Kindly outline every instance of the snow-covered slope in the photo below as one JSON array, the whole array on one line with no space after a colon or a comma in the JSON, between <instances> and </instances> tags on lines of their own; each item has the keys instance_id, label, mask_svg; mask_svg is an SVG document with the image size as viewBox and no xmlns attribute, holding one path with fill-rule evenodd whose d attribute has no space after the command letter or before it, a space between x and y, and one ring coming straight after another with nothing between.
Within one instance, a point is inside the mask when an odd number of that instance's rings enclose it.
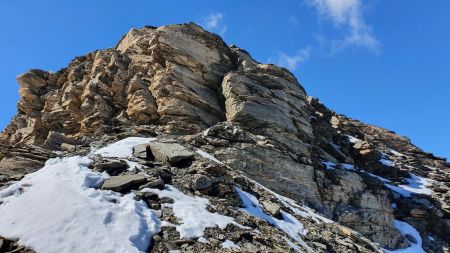
<instances>
[{"instance_id":1,"label":"snow-covered slope","mask_svg":"<svg viewBox=\"0 0 450 253\"><path fill-rule=\"evenodd\" d=\"M331 222L323 217L285 197L279 195L248 179L262 193L271 195L281 203L280 217L275 217L262 207L257 197L240 189L240 185L234 185L235 192L242 204L226 206L228 215L211 212L210 208L218 208L205 196L190 196L171 185L166 185L164 189L144 188L139 192L133 191L125 194L100 189L101 185L111 177L105 172L92 171L92 167L97 159L122 159L126 161L133 160L133 146L153 142L156 138L130 137L91 151L85 156L76 156L50 159L42 169L28 175L21 180L0 191L0 236L18 240L20 244L41 253L72 252L146 252L149 247L154 247L154 237L162 230L175 227L180 239L195 239L199 245L210 246L216 238L205 239L205 229L211 228L226 231L233 227L241 231L259 234L261 229L266 229L270 226L274 226L282 244L288 249L299 251L313 251L303 240L308 231L301 219L317 224ZM156 198L151 202L140 200L137 195L156 193L159 199L171 199L171 202L161 205L162 210L155 210L148 206L156 202ZM223 237L223 241L215 246L223 250L245 250L245 245L239 245L229 238ZM256 229L246 221L240 224L243 220L238 214L247 213L254 219L267 222ZM199 154L212 164L225 165L206 152L196 150ZM174 220L161 219L165 208L171 208ZM131 173L128 169L124 173Z\"/></svg>"}]
</instances>

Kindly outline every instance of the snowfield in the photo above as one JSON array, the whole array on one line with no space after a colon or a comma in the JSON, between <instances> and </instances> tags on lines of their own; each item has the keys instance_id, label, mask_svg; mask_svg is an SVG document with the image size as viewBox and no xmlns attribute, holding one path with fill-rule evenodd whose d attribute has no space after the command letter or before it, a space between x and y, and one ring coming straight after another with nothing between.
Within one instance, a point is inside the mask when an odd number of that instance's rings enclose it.
<instances>
[{"instance_id":1,"label":"snowfield","mask_svg":"<svg viewBox=\"0 0 450 253\"><path fill-rule=\"evenodd\" d=\"M29 247L40 253L81 252L142 252L147 250L152 235L160 231L160 222L153 212L141 201L134 201L134 194L121 195L114 192L97 189L108 175L92 172L87 166L93 161L86 157L75 156L75 157L51 159L46 163L45 167L34 173L28 175L21 181L14 184L0 192L1 199L4 203L0 207L0 236L19 239L19 244Z\"/></svg>"},{"instance_id":2,"label":"snowfield","mask_svg":"<svg viewBox=\"0 0 450 253\"><path fill-rule=\"evenodd\" d=\"M135 201L133 193L124 195L111 191L106 191L98 189L109 175L105 173L92 172L88 167L93 162L90 155L99 155L104 157L125 158L132 157L132 150L133 146L153 141L157 138L130 137L93 151L86 157L77 156L73 157L50 159L42 169L28 175L22 180L0 191L0 235L9 238L18 239L19 244L31 248L40 253L58 253L63 252L80 253L93 252L97 253L108 252L145 252L150 245L151 237L160 231L162 225L173 225L160 221L154 211L148 208L144 201ZM156 193L162 197L169 197L174 199L173 209L176 216L183 223L176 227L182 238L195 238L203 236L205 228L214 227L225 228L229 223L242 227L230 217L208 212L205 208L210 204L207 199L186 195L172 186L167 186L166 190L144 189ZM140 164L126 160L131 169L141 169ZM199 154L215 161L220 162L210 155L199 150ZM237 248L227 241L224 248Z\"/></svg>"}]
</instances>

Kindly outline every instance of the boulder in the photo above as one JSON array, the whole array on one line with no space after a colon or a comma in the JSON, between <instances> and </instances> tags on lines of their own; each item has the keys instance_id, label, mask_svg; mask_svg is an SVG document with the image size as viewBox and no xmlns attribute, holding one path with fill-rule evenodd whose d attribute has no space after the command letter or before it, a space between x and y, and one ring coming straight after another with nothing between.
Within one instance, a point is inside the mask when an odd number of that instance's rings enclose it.
<instances>
[{"instance_id":1,"label":"boulder","mask_svg":"<svg viewBox=\"0 0 450 253\"><path fill-rule=\"evenodd\" d=\"M148 178L147 181L149 182L140 186L139 187L140 191L141 190L145 188L151 188L164 189L164 185L165 187L164 181L160 178Z\"/></svg>"},{"instance_id":2,"label":"boulder","mask_svg":"<svg viewBox=\"0 0 450 253\"><path fill-rule=\"evenodd\" d=\"M208 177L204 175L196 175L195 179L194 180L192 188L195 190L200 190L205 189L211 186L212 184L212 180Z\"/></svg>"},{"instance_id":3,"label":"boulder","mask_svg":"<svg viewBox=\"0 0 450 253\"><path fill-rule=\"evenodd\" d=\"M269 201L263 201L262 204L265 211L266 211L273 216L279 218L277 217L281 217L281 213L280 211L281 209L279 205L273 202Z\"/></svg>"},{"instance_id":4,"label":"boulder","mask_svg":"<svg viewBox=\"0 0 450 253\"><path fill-rule=\"evenodd\" d=\"M103 184L101 188L103 190L110 190L120 192L125 192L133 188L137 188L141 185L147 182L147 176L142 174L132 174L134 175L129 175L113 176L106 180Z\"/></svg>"},{"instance_id":5,"label":"boulder","mask_svg":"<svg viewBox=\"0 0 450 253\"><path fill-rule=\"evenodd\" d=\"M126 170L128 168L128 164L124 161L117 161L111 160L113 161L106 161L98 163L96 163L93 165L93 169L97 171L103 172L107 172L109 175L114 176L115 176Z\"/></svg>"},{"instance_id":6,"label":"boulder","mask_svg":"<svg viewBox=\"0 0 450 253\"><path fill-rule=\"evenodd\" d=\"M139 144L133 147L133 156L134 156L138 158L145 159L149 159L151 156L150 149L148 144Z\"/></svg>"},{"instance_id":7,"label":"boulder","mask_svg":"<svg viewBox=\"0 0 450 253\"><path fill-rule=\"evenodd\" d=\"M169 143L153 142L149 144L151 152L155 159L161 162L166 163L173 165L180 162L187 160L193 159L194 153L188 150L183 146L179 144L175 143Z\"/></svg>"}]
</instances>

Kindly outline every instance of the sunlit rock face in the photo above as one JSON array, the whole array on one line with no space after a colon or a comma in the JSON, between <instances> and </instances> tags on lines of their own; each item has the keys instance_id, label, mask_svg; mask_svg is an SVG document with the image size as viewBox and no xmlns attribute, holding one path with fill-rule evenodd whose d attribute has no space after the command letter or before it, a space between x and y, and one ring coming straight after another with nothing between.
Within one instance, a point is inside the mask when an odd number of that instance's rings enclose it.
<instances>
[{"instance_id":1,"label":"sunlit rock face","mask_svg":"<svg viewBox=\"0 0 450 253\"><path fill-rule=\"evenodd\" d=\"M0 152L0 187L42 166L47 159L62 154L66 155L84 153L90 147L129 135L162 136L170 142L177 142L195 149L199 148L213 155L231 169L238 171L274 191L314 208L323 215L362 234L358 235L389 249L404 248L409 245L407 237L395 227L395 219L403 220L414 226L421 234L425 248L438 253L449 241L450 219L448 184L450 166L445 160L422 151L407 139L387 130L359 122L337 114L312 97L308 97L305 90L290 72L274 65L257 63L244 49L226 45L220 37L193 24L131 29L114 48L96 51L74 59L66 68L54 73L41 70L32 70L18 77L20 99L17 114L0 136L2 148ZM192 176L193 184L203 189L214 184L203 177L213 172L207 170L202 174ZM405 195L401 190L411 191L417 188L424 190ZM194 165L185 163L186 169Z\"/></svg>"}]
</instances>

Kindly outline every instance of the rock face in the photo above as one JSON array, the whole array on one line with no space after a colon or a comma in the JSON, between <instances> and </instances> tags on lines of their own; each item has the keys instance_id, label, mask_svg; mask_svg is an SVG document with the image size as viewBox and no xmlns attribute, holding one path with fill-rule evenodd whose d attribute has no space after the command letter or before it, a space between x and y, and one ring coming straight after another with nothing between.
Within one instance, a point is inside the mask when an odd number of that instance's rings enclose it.
<instances>
[{"instance_id":1,"label":"rock face","mask_svg":"<svg viewBox=\"0 0 450 253\"><path fill-rule=\"evenodd\" d=\"M225 198L232 196L232 184L225 171L234 169L277 193L309 206L343 226L311 229L329 239L304 238L308 245L318 252L375 252L379 250L369 240L387 249L406 248L411 242L411 236L404 235L394 227L394 219L403 220L414 226L421 234L424 248L429 252L445 252L450 242L450 165L446 160L425 152L416 147L406 138L384 129L362 123L337 114L306 93L295 77L285 69L273 65L257 63L244 49L226 45L220 37L205 31L195 24L131 29L114 48L96 51L75 59L65 68L55 73L38 70L32 70L18 77L20 98L17 115L0 135L0 188L41 167L46 160L59 154L78 154L113 139L131 135L162 136L168 141L136 146L133 151L137 163L159 167L151 181L137 174L123 175L126 171L125 161L100 161L94 166L95 170L109 172L113 177L103 185L104 189L120 191L145 185L157 188L172 181L173 177L186 188L204 195ZM431 180L427 186L433 193L405 196L392 189L414 180L414 176ZM194 160L196 148L206 151L223 163L220 167L201 163L198 159L178 170L172 170L181 160ZM278 218L283 207L269 196L261 195L261 202L265 211ZM265 244L249 244L243 252L255 252ZM164 252L163 244L157 244L154 252ZM286 248L280 248L262 252L286 252ZM178 179L173 174L181 173ZM258 188L254 185L249 190Z\"/></svg>"}]
</instances>

